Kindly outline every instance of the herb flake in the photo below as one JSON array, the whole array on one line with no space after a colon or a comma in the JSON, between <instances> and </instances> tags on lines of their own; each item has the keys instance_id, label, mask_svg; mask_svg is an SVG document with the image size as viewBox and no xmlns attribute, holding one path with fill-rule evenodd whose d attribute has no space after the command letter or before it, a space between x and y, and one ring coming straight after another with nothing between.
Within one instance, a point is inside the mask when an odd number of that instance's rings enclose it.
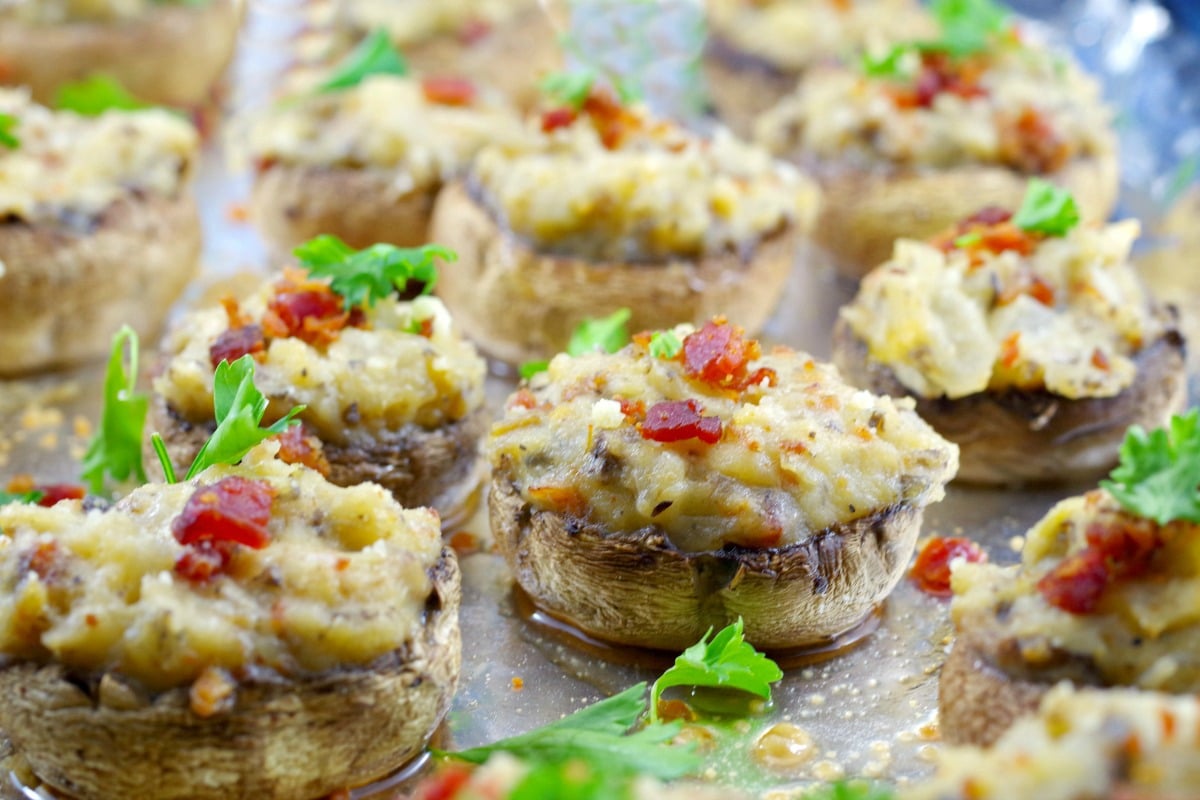
<instances>
[{"instance_id":1,"label":"herb flake","mask_svg":"<svg viewBox=\"0 0 1200 800\"><path fill-rule=\"evenodd\" d=\"M1176 520L1200 523L1200 409L1193 408L1189 413L1172 417L1168 426L1148 432L1140 426L1131 426L1119 451L1119 464L1112 472L1109 479L1100 483L1122 506L1133 513L1163 525Z\"/></svg>"},{"instance_id":2,"label":"herb flake","mask_svg":"<svg viewBox=\"0 0 1200 800\"><path fill-rule=\"evenodd\" d=\"M683 343L673 330L664 330L653 333L649 343L649 352L652 357L667 360L675 358L682 349Z\"/></svg>"},{"instance_id":3,"label":"herb flake","mask_svg":"<svg viewBox=\"0 0 1200 800\"><path fill-rule=\"evenodd\" d=\"M20 140L15 131L20 121L16 116L4 113L0 113L0 145L10 149L16 149L20 147Z\"/></svg>"},{"instance_id":4,"label":"herb flake","mask_svg":"<svg viewBox=\"0 0 1200 800\"><path fill-rule=\"evenodd\" d=\"M336 236L326 234L298 246L293 253L301 265L314 277L332 279L330 285L333 291L343 297L345 310L361 306L373 307L377 301L408 290L409 281L420 284L420 295L430 294L436 284L438 274L435 259L454 262L458 255L451 249L434 244L413 248L401 248L386 244L377 244L358 252Z\"/></svg>"},{"instance_id":5,"label":"herb flake","mask_svg":"<svg viewBox=\"0 0 1200 800\"><path fill-rule=\"evenodd\" d=\"M38 491L34 491L22 493L13 493L0 490L0 506L12 504L30 504L37 503L45 496L43 492Z\"/></svg>"},{"instance_id":6,"label":"herb flake","mask_svg":"<svg viewBox=\"0 0 1200 800\"><path fill-rule=\"evenodd\" d=\"M146 479L142 455L142 438L149 401L148 397L135 391L138 373L139 341L136 333L130 326L124 326L113 336L111 352L103 385L103 404L99 426L82 460L81 476L93 494L103 494L106 475L117 481L125 481L132 476L144 483Z\"/></svg>"},{"instance_id":7,"label":"herb flake","mask_svg":"<svg viewBox=\"0 0 1200 800\"><path fill-rule=\"evenodd\" d=\"M927 48L941 50L957 56L969 55L987 49L992 38L1004 33L1009 28L1009 15L1006 9L991 0L935 0L930 8L941 29L941 36L937 42L926 45Z\"/></svg>"},{"instance_id":8,"label":"herb flake","mask_svg":"<svg viewBox=\"0 0 1200 800\"><path fill-rule=\"evenodd\" d=\"M403 76L409 74L409 68L405 59L393 45L387 30L377 29L363 39L355 49L341 62L335 67L332 73L317 89L320 94L345 90L357 86L369 77L376 75L390 75Z\"/></svg>"},{"instance_id":9,"label":"herb flake","mask_svg":"<svg viewBox=\"0 0 1200 800\"><path fill-rule=\"evenodd\" d=\"M1041 233L1053 236L1064 236L1080 222L1080 215L1075 199L1067 190L1057 187L1042 179L1034 178L1030 181L1021 206L1012 219L1014 225L1027 231Z\"/></svg>"},{"instance_id":10,"label":"herb flake","mask_svg":"<svg viewBox=\"0 0 1200 800\"><path fill-rule=\"evenodd\" d=\"M131 111L149 108L147 104L143 103L130 93L116 80L108 75L98 74L81 81L60 86L55 97L55 107L60 110L70 111L85 116L98 116L109 110Z\"/></svg>"},{"instance_id":11,"label":"herb flake","mask_svg":"<svg viewBox=\"0 0 1200 800\"><path fill-rule=\"evenodd\" d=\"M587 318L580 322L573 331L565 352L572 357L594 352L615 353L629 342L628 322L632 316L629 308L621 308L604 318ZM549 362L545 360L523 362L518 368L521 379L527 379L547 369Z\"/></svg>"}]
</instances>

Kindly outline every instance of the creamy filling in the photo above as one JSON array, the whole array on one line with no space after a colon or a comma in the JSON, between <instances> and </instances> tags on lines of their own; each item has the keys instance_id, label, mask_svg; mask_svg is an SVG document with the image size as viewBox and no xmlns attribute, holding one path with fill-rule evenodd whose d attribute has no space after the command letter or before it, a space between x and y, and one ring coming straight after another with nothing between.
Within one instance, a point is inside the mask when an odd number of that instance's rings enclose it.
<instances>
[{"instance_id":1,"label":"creamy filling","mask_svg":"<svg viewBox=\"0 0 1200 800\"><path fill-rule=\"evenodd\" d=\"M469 40L472 34L483 34L490 28L504 23L520 12L537 7L537 0L426 0L339 0L338 17L349 27L363 31L386 29L394 41L401 45L411 45L435 36L450 35Z\"/></svg>"}]
</instances>

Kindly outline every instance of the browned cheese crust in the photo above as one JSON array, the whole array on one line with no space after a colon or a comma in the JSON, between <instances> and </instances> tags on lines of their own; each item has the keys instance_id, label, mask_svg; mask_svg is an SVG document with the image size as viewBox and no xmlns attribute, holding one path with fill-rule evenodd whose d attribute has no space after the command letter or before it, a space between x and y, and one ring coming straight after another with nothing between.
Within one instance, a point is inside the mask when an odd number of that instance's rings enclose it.
<instances>
[{"instance_id":1,"label":"browned cheese crust","mask_svg":"<svg viewBox=\"0 0 1200 800\"><path fill-rule=\"evenodd\" d=\"M262 235L279 251L287 253L302 243L323 234L334 234L354 248L363 249L377 243L390 243L403 248L427 243L430 218L439 186L418 188L402 193L395 189L396 171L386 169L274 164L258 175L252 192L251 215Z\"/></svg>"},{"instance_id":2,"label":"browned cheese crust","mask_svg":"<svg viewBox=\"0 0 1200 800\"><path fill-rule=\"evenodd\" d=\"M123 324L130 324L142 337L156 335L168 310L197 270L201 249L201 229L197 207L185 189L174 198L152 195L127 197L114 202L92 222L74 228L70 223L56 224L15 220L0 223L0 262L5 266L0 278L0 377L73 364L98 357L108 352L110 336Z\"/></svg>"},{"instance_id":3,"label":"browned cheese crust","mask_svg":"<svg viewBox=\"0 0 1200 800\"><path fill-rule=\"evenodd\" d=\"M101 73L112 76L138 98L150 103L192 108L203 105L233 55L241 20L241 5L234 0L213 0L201 7L183 3L158 7L139 19L120 22L81 22L53 25L31 25L14 21L0 21L0 73L5 84L30 86L35 100L52 104L58 87Z\"/></svg>"},{"instance_id":4,"label":"browned cheese crust","mask_svg":"<svg viewBox=\"0 0 1200 800\"><path fill-rule=\"evenodd\" d=\"M709 90L709 95L716 114L722 122L740 137L749 138L753 135L755 121L759 114L774 106L795 88L798 78L797 74L784 71L763 58L739 50L719 35L709 37L703 60L704 77Z\"/></svg>"},{"instance_id":5,"label":"browned cheese crust","mask_svg":"<svg viewBox=\"0 0 1200 800\"><path fill-rule=\"evenodd\" d=\"M818 245L825 250L840 273L856 281L889 258L896 238L924 239L941 232L984 207L1020 208L1030 176L997 166L963 166L945 170L867 171L836 164L815 167L812 174L819 179L824 196L814 234ZM1083 220L1105 221L1115 205L1118 188L1118 175L1115 155L1102 158L1076 159L1057 172L1042 177L1069 191L1076 199Z\"/></svg>"},{"instance_id":6,"label":"browned cheese crust","mask_svg":"<svg viewBox=\"0 0 1200 800\"><path fill-rule=\"evenodd\" d=\"M79 800L138 798L145 800L306 800L383 777L416 755L447 710L456 685L462 655L458 619L460 575L455 557L446 549L432 573L434 585L421 635L401 650L372 665L297 680L249 680L238 684L234 709L203 719L191 712L187 687L147 698L111 673L91 682L66 674L61 667L16 662L0 670L0 725L43 781Z\"/></svg>"},{"instance_id":7,"label":"browned cheese crust","mask_svg":"<svg viewBox=\"0 0 1200 800\"><path fill-rule=\"evenodd\" d=\"M544 254L502 229L461 181L448 185L438 198L431 227L431 240L454 243L460 259L442 271L437 289L465 333L492 357L515 364L564 351L574 328L585 318L607 315L623 307L631 310L630 331L656 329L686 321L698 324L718 314L738 321L751 337L759 331L774 310L802 242L792 225L764 240L747 253L729 253L663 263L615 263Z\"/></svg>"},{"instance_id":8,"label":"browned cheese crust","mask_svg":"<svg viewBox=\"0 0 1200 800\"><path fill-rule=\"evenodd\" d=\"M674 547L662 532L649 528L630 534L613 534L596 525L558 512L536 510L521 498L512 484L509 465L504 461L494 473L489 500L490 522L498 546L515 573L516 581L540 608L595 637L618 644L678 651L690 646L711 628L719 629L743 617L746 639L762 649L784 649L822 645L857 626L885 599L902 576L919 531L923 510L904 505L888 508L819 533L795 545L763 550L729 547L717 552L685 553Z\"/></svg>"},{"instance_id":9,"label":"browned cheese crust","mask_svg":"<svg viewBox=\"0 0 1200 800\"><path fill-rule=\"evenodd\" d=\"M429 507L437 509L445 527L460 524L473 512L485 467L479 448L479 442L489 422L482 406L461 419L430 430L411 422L396 430L373 431L347 424L344 443L322 441L322 450L330 466L329 482L341 486L351 486L373 481L386 489L406 508ZM151 403L147 428L162 435L178 474L185 472L215 427L215 423L200 425L190 423L170 408L162 395L155 395ZM146 463L157 466L157 458L147 446Z\"/></svg>"},{"instance_id":10,"label":"browned cheese crust","mask_svg":"<svg viewBox=\"0 0 1200 800\"><path fill-rule=\"evenodd\" d=\"M1164 425L1172 414L1186 407L1187 391L1184 344L1181 335L1170 325L1162 337L1142 348L1135 358L1137 373L1134 383L1114 397L1072 400L1043 391L982 392L958 399L916 397L918 414L942 435L960 446L960 467L957 479L968 483L1005 484L1091 480L1106 474L1116 463L1118 450L1128 428L1135 424L1151 429ZM848 382L871 391L898 397L912 395L890 368L871 359L866 344L854 334L845 319L839 319L834 330L833 359Z\"/></svg>"}]
</instances>

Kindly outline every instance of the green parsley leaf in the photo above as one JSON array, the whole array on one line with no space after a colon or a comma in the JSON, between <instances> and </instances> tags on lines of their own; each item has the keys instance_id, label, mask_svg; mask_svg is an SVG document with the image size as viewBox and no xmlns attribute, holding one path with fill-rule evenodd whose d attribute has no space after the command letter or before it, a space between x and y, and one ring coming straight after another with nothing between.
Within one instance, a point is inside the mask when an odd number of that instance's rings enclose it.
<instances>
[{"instance_id":1,"label":"green parsley leaf","mask_svg":"<svg viewBox=\"0 0 1200 800\"><path fill-rule=\"evenodd\" d=\"M38 502L44 497L44 493L39 491L34 491L23 493L12 493L0 490L0 506L11 504L30 504Z\"/></svg>"},{"instance_id":2,"label":"green parsley leaf","mask_svg":"<svg viewBox=\"0 0 1200 800\"><path fill-rule=\"evenodd\" d=\"M932 45L935 49L946 51L954 55L967 55L985 50L993 37L1006 31L1009 26L1009 15L1006 9L991 0L934 0L931 9L941 29L941 38Z\"/></svg>"},{"instance_id":3,"label":"green parsley leaf","mask_svg":"<svg viewBox=\"0 0 1200 800\"><path fill-rule=\"evenodd\" d=\"M78 82L65 84L59 87L55 97L55 107L61 110L71 111L84 116L98 116L109 110L120 110L129 111L142 109L150 107L131 94L117 81L110 76L99 74Z\"/></svg>"},{"instance_id":4,"label":"green parsley leaf","mask_svg":"<svg viewBox=\"0 0 1200 800\"><path fill-rule=\"evenodd\" d=\"M677 657L675 664L656 681L651 692L650 705L651 722L657 721L657 707L663 691L674 686L710 687L740 690L768 700L772 694L770 684L781 679L784 674L774 662L759 652L743 639L743 622L740 617L737 622L728 626L710 640L711 628L697 644L690 647Z\"/></svg>"},{"instance_id":5,"label":"green parsley leaf","mask_svg":"<svg viewBox=\"0 0 1200 800\"><path fill-rule=\"evenodd\" d=\"M434 750L435 755L481 764L494 753L503 751L536 763L558 764L577 759L611 774L647 774L667 781L691 773L700 766L701 760L692 750L667 744L680 731L681 724L653 725L627 735L645 710L645 683L640 683L623 692L584 708L550 725L485 746L452 753Z\"/></svg>"},{"instance_id":6,"label":"green parsley leaf","mask_svg":"<svg viewBox=\"0 0 1200 800\"><path fill-rule=\"evenodd\" d=\"M826 784L810 790L803 795L803 800L894 800L895 794L892 789L884 785L861 780L852 780L848 781L837 781L831 784Z\"/></svg>"},{"instance_id":7,"label":"green parsley leaf","mask_svg":"<svg viewBox=\"0 0 1200 800\"><path fill-rule=\"evenodd\" d=\"M584 319L573 332L566 351L571 357L598 351L608 353L615 353L628 343L630 339L627 327L632 312L627 308L622 308L607 317Z\"/></svg>"},{"instance_id":8,"label":"green parsley leaf","mask_svg":"<svg viewBox=\"0 0 1200 800\"><path fill-rule=\"evenodd\" d=\"M578 110L583 106L590 94L597 78L596 73L590 70L576 70L576 71L553 73L543 78L539 85L540 90L554 101Z\"/></svg>"},{"instance_id":9,"label":"green parsley leaf","mask_svg":"<svg viewBox=\"0 0 1200 800\"><path fill-rule=\"evenodd\" d=\"M526 380L539 373L545 371L548 367L549 362L546 360L538 360L521 363L518 368L519 377Z\"/></svg>"},{"instance_id":10,"label":"green parsley leaf","mask_svg":"<svg viewBox=\"0 0 1200 800\"><path fill-rule=\"evenodd\" d=\"M913 72L914 63L912 57L919 49L916 45L909 43L893 45L888 51L878 58L873 57L869 52L864 52L861 61L861 70L865 76L877 78L905 78L910 76Z\"/></svg>"},{"instance_id":11,"label":"green parsley leaf","mask_svg":"<svg viewBox=\"0 0 1200 800\"><path fill-rule=\"evenodd\" d=\"M955 247L960 248L968 247L980 243L983 237L981 233L977 231L972 231L955 238L953 243Z\"/></svg>"},{"instance_id":12,"label":"green parsley leaf","mask_svg":"<svg viewBox=\"0 0 1200 800\"><path fill-rule=\"evenodd\" d=\"M590 765L583 761L574 760L559 764L555 763L535 765L517 784L508 796L508 800L631 800L631 776L611 773L603 769L603 765Z\"/></svg>"},{"instance_id":13,"label":"green parsley leaf","mask_svg":"<svg viewBox=\"0 0 1200 800\"><path fill-rule=\"evenodd\" d=\"M111 352L103 385L103 405L99 427L82 460L81 478L86 482L94 495L103 493L106 474L117 481L124 481L133 476L142 483L146 480L142 456L142 437L149 402L147 396L135 392L138 372L139 343L136 331L125 325L113 336ZM128 366L126 370L126 347Z\"/></svg>"},{"instance_id":14,"label":"green parsley leaf","mask_svg":"<svg viewBox=\"0 0 1200 800\"><path fill-rule=\"evenodd\" d=\"M234 362L222 361L216 368L214 379L214 411L217 427L196 456L185 477L186 481L214 464L234 464L241 460L250 449L269 438L284 432L288 426L299 423L292 419L306 407L296 406L287 415L267 428L259 427L269 402L254 385L255 362L252 356L246 354Z\"/></svg>"},{"instance_id":15,"label":"green parsley leaf","mask_svg":"<svg viewBox=\"0 0 1200 800\"><path fill-rule=\"evenodd\" d=\"M1024 230L1056 236L1064 236L1080 222L1080 215L1074 198L1069 192L1039 178L1034 178L1030 181L1021 206L1013 218L1013 223Z\"/></svg>"},{"instance_id":16,"label":"green parsley leaf","mask_svg":"<svg viewBox=\"0 0 1200 800\"><path fill-rule=\"evenodd\" d=\"M17 117L4 113L0 113L0 145L12 149L17 149L20 145L20 139L14 132L20 121Z\"/></svg>"},{"instance_id":17,"label":"green parsley leaf","mask_svg":"<svg viewBox=\"0 0 1200 800\"><path fill-rule=\"evenodd\" d=\"M380 29L372 32L341 62L335 67L331 75L316 90L322 93L339 91L355 87L360 84L367 78L374 75L407 75L409 71L408 63L395 48L387 31Z\"/></svg>"},{"instance_id":18,"label":"green parsley leaf","mask_svg":"<svg viewBox=\"0 0 1200 800\"><path fill-rule=\"evenodd\" d=\"M664 330L653 333L649 345L649 351L652 357L668 360L675 358L682 349L682 342L673 330Z\"/></svg>"},{"instance_id":19,"label":"green parsley leaf","mask_svg":"<svg viewBox=\"0 0 1200 800\"><path fill-rule=\"evenodd\" d=\"M1120 449L1118 466L1111 472L1110 479L1100 483L1125 509L1163 525L1177 519L1200 524L1200 409L1194 408L1186 414L1173 416L1167 428L1158 428L1148 433L1140 426L1131 426Z\"/></svg>"},{"instance_id":20,"label":"green parsley leaf","mask_svg":"<svg viewBox=\"0 0 1200 800\"><path fill-rule=\"evenodd\" d=\"M330 278L333 291L342 296L347 310L364 305L372 308L377 301L406 290L409 280L421 284L420 294L428 294L433 290L438 276L435 258L453 262L458 258L454 251L439 245L432 244L414 248L401 248L386 244L377 244L361 251L356 251L334 235L322 235L297 247L293 253L299 262L313 277Z\"/></svg>"}]
</instances>

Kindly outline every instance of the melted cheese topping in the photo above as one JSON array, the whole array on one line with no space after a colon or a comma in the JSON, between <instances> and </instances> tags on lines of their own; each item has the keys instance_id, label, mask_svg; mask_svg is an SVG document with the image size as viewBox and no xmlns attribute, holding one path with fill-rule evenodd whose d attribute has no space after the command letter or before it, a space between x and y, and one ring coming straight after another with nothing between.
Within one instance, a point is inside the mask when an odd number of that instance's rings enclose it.
<instances>
[{"instance_id":1,"label":"melted cheese topping","mask_svg":"<svg viewBox=\"0 0 1200 800\"><path fill-rule=\"evenodd\" d=\"M947 254L930 245L908 240L898 240L892 260L866 276L854 301L840 312L856 335L866 343L872 359L889 367L905 386L920 396L959 398L985 390L1042 389L1070 399L1114 396L1133 383L1137 372L1133 359L1142 346L1162 336L1162 326L1128 256L1140 228L1134 220L1098 228L1079 225L1065 237L1046 239L1026 258L1013 251L988 255L976 266L961 249ZM1053 293L1050 305L1021 289L1034 285L1035 278Z\"/></svg>"},{"instance_id":2,"label":"melted cheese topping","mask_svg":"<svg viewBox=\"0 0 1200 800\"><path fill-rule=\"evenodd\" d=\"M1046 695L1036 716L1018 720L992 748L960 747L942 751L934 779L899 793L899 800L1091 800L1095 798L1191 798L1200 784L1200 704L1195 697L1176 697L1115 689L1077 692L1064 683Z\"/></svg>"},{"instance_id":3,"label":"melted cheese topping","mask_svg":"<svg viewBox=\"0 0 1200 800\"><path fill-rule=\"evenodd\" d=\"M346 444L349 429L375 434L398 429L411 422L430 429L462 419L482 405L485 364L472 345L455 332L448 312L438 298L422 297L411 302L383 299L367 312L369 328L345 327L334 342L320 349L298 338L273 338L256 365L255 384L271 402L267 419L277 418L299 403L308 406L298 417L324 441ZM229 326L228 315L220 307L188 314L163 343L170 360L154 386L176 412L191 421L211 421L213 369L208 349ZM260 319L274 288L269 283L239 306L253 320ZM422 320L432 320L432 334L428 337L406 331Z\"/></svg>"},{"instance_id":4,"label":"melted cheese topping","mask_svg":"<svg viewBox=\"0 0 1200 800\"><path fill-rule=\"evenodd\" d=\"M950 92L938 93L929 108L901 109L892 98L894 84L887 79L866 77L857 66L829 66L809 71L794 92L758 119L755 138L772 152L814 162L836 158L838 167L928 167L941 169L964 165L1005 163L1007 146L1002 121L1016 119L1025 109L1035 109L1059 140L1067 144L1076 158L1107 156L1115 150L1115 140L1110 130L1111 112L1101 103L1099 85L1065 58L1030 48L1010 46L993 50L978 81L987 94L966 99Z\"/></svg>"},{"instance_id":5,"label":"melted cheese topping","mask_svg":"<svg viewBox=\"0 0 1200 800\"><path fill-rule=\"evenodd\" d=\"M488 447L493 464L508 461L517 491L537 509L556 511L555 499L583 498L586 518L612 532L631 532L654 526L663 531L679 549L690 552L718 550L726 544L787 546L822 530L899 504L922 505L942 499L944 485L957 471L957 447L941 438L912 411L912 401L881 398L845 385L833 367L790 351L777 351L751 362L750 371L766 366L777 371L777 385L754 384L740 395L687 378L680 363L652 357L636 343L615 355L558 356L528 385L535 403L511 404L504 418L493 427ZM695 399L706 416L719 416L724 428L721 439L711 446L695 439L668 444L647 440L620 410L620 402L644 404Z\"/></svg>"},{"instance_id":6,"label":"melted cheese topping","mask_svg":"<svg viewBox=\"0 0 1200 800\"><path fill-rule=\"evenodd\" d=\"M455 107L429 102L418 79L392 76L374 76L346 91L302 95L277 105L257 118L248 131L248 151L255 162L278 161L289 164L360 168L365 166L397 170L396 189L401 192L433 186L463 171L476 152L488 142L519 137L522 128L510 109L485 97L471 106Z\"/></svg>"},{"instance_id":7,"label":"melted cheese topping","mask_svg":"<svg viewBox=\"0 0 1200 800\"><path fill-rule=\"evenodd\" d=\"M394 41L401 45L410 45L438 35L460 35L477 25L487 28L505 22L524 10L536 7L538 0L400 0L340 0L338 14L343 23L352 28L364 31L383 28L388 31Z\"/></svg>"},{"instance_id":8,"label":"melted cheese topping","mask_svg":"<svg viewBox=\"0 0 1200 800\"><path fill-rule=\"evenodd\" d=\"M1146 575L1123 578L1107 587L1095 614L1073 614L1050 605L1037 589L1037 582L1067 558L1087 548L1087 530L1094 524L1119 525L1123 511L1107 492L1097 491L1062 501L1028 532L1020 567L960 563L952 571L952 616L959 629L983 630L985 636L1016 640L1022 661L1033 674L1058 653L1081 658L1094 667L1106 684L1176 692L1200 692L1200 525L1174 522L1174 534L1163 544Z\"/></svg>"},{"instance_id":9,"label":"melted cheese topping","mask_svg":"<svg viewBox=\"0 0 1200 800\"><path fill-rule=\"evenodd\" d=\"M881 48L892 42L935 37L936 31L931 19L914 0L851 0L845 3L834 0L707 0L711 32L739 51L761 57L780 70L796 73L817 62L859 51L868 45Z\"/></svg>"},{"instance_id":10,"label":"melted cheese topping","mask_svg":"<svg viewBox=\"0 0 1200 800\"><path fill-rule=\"evenodd\" d=\"M481 199L504 226L545 250L599 260L656 260L744 250L788 225L809 228L817 209L818 192L813 183L760 149L741 142L721 128L711 139L700 138L670 123L653 120L642 109L633 109L620 145L609 150L586 118L547 134L533 128L520 143L498 143L481 151L472 169L473 184Z\"/></svg>"},{"instance_id":11,"label":"melted cheese topping","mask_svg":"<svg viewBox=\"0 0 1200 800\"><path fill-rule=\"evenodd\" d=\"M28 221L54 221L95 215L115 201L141 192L172 196L184 187L197 154L198 138L195 129L176 115L163 110L111 111L93 119L68 112L57 112L33 103L25 91L0 89L0 113L18 118L12 132L21 142L16 149L0 145L0 217L14 217Z\"/></svg>"},{"instance_id":12,"label":"melted cheese topping","mask_svg":"<svg viewBox=\"0 0 1200 800\"><path fill-rule=\"evenodd\" d=\"M0 507L0 629L0 653L18 659L59 663L86 674L114 670L155 690L189 684L209 667L225 668L236 674L261 666L291 676L365 664L402 646L419 631L431 585L429 573L442 552L438 515L427 509L405 510L381 487L369 483L347 488L334 487L308 468L287 465L272 456L279 445L269 442L253 450L239 467L215 466L189 482L172 485L149 484L136 489L109 510L83 512L78 501L58 503L53 509L20 504ZM211 484L231 474L268 482L277 491L268 528L270 543L260 551L238 546L227 574L196 584L174 573L174 565L187 549L176 541L170 527L199 484ZM31 556L41 548L53 550L49 569L31 570Z\"/></svg>"},{"instance_id":13,"label":"melted cheese topping","mask_svg":"<svg viewBox=\"0 0 1200 800\"><path fill-rule=\"evenodd\" d=\"M208 0L0 0L0 19L9 18L35 24L48 24L97 21L102 22L132 19L143 16L164 5L198 5Z\"/></svg>"}]
</instances>

